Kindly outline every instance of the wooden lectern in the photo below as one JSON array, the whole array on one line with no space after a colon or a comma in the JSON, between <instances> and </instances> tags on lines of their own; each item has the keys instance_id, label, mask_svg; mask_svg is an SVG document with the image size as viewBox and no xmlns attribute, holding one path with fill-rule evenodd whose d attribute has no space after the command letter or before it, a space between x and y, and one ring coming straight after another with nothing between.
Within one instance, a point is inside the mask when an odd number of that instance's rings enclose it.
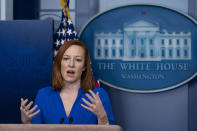
<instances>
[{"instance_id":1,"label":"wooden lectern","mask_svg":"<svg viewBox=\"0 0 197 131\"><path fill-rule=\"evenodd\" d=\"M120 126L116 125L74 125L52 124L0 124L0 131L123 131L123 130Z\"/></svg>"}]
</instances>

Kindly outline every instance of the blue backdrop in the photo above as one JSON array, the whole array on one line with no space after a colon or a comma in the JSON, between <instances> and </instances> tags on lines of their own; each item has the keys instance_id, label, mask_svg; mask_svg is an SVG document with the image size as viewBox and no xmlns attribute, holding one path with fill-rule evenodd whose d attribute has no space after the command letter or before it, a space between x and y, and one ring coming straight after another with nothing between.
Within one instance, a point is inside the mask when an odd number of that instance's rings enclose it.
<instances>
[{"instance_id":1,"label":"blue backdrop","mask_svg":"<svg viewBox=\"0 0 197 131\"><path fill-rule=\"evenodd\" d=\"M1 85L0 86L1 91L0 92L0 101L1 105L0 110L0 123L20 123L20 99L21 97L25 98L29 98L29 100L33 100L39 88L46 86L51 85L52 56L53 55L52 51L53 31L52 21L0 21L0 81Z\"/></svg>"}]
</instances>

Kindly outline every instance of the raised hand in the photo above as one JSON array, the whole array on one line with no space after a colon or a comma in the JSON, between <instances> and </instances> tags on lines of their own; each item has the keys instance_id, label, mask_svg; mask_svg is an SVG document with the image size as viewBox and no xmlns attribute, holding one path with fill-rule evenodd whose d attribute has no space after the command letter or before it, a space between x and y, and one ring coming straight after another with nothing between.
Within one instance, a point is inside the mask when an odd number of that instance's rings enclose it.
<instances>
[{"instance_id":1,"label":"raised hand","mask_svg":"<svg viewBox=\"0 0 197 131\"><path fill-rule=\"evenodd\" d=\"M87 99L82 98L83 102L87 105L82 104L80 105L84 108L92 112L97 116L98 120L98 124L107 124L109 123L107 115L102 103L102 102L99 96L99 92L96 93L96 95L93 91L89 90L89 93L93 96L90 96L87 92L86 95L91 102L91 103L86 100Z\"/></svg>"},{"instance_id":2,"label":"raised hand","mask_svg":"<svg viewBox=\"0 0 197 131\"><path fill-rule=\"evenodd\" d=\"M25 101L22 97L21 99L21 104L20 108L21 112L21 119L22 123L27 124L29 124L33 117L39 113L40 111L40 109L35 112L34 112L38 106L36 104L32 109L31 106L33 105L33 101L31 101L28 105L27 102L28 104L28 99L25 99Z\"/></svg>"}]
</instances>

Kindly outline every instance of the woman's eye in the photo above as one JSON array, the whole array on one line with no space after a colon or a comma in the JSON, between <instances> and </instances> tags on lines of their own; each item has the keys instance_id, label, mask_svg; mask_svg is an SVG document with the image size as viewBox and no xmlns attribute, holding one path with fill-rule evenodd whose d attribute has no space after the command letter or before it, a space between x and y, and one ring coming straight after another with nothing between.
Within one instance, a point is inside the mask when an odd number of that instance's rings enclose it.
<instances>
[{"instance_id":1,"label":"woman's eye","mask_svg":"<svg viewBox=\"0 0 197 131\"><path fill-rule=\"evenodd\" d=\"M64 57L63 60L68 60L70 58Z\"/></svg>"},{"instance_id":2,"label":"woman's eye","mask_svg":"<svg viewBox=\"0 0 197 131\"><path fill-rule=\"evenodd\" d=\"M76 59L77 62L81 62L83 60L79 59Z\"/></svg>"}]
</instances>

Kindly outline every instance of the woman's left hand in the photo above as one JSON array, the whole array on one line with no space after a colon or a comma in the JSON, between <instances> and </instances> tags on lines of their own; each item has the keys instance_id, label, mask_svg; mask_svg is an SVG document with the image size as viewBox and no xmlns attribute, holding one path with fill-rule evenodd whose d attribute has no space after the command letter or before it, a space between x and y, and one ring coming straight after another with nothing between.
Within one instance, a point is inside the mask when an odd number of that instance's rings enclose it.
<instances>
[{"instance_id":1,"label":"woman's left hand","mask_svg":"<svg viewBox=\"0 0 197 131\"><path fill-rule=\"evenodd\" d=\"M107 124L109 123L107 115L102 103L100 98L99 96L99 92L96 93L96 94L91 90L89 90L89 93L93 96L90 96L87 92L86 95L92 103L88 102L86 99L82 98L83 102L87 105L81 104L82 108L83 107L88 110L92 112L97 116L98 120L98 124Z\"/></svg>"}]
</instances>

